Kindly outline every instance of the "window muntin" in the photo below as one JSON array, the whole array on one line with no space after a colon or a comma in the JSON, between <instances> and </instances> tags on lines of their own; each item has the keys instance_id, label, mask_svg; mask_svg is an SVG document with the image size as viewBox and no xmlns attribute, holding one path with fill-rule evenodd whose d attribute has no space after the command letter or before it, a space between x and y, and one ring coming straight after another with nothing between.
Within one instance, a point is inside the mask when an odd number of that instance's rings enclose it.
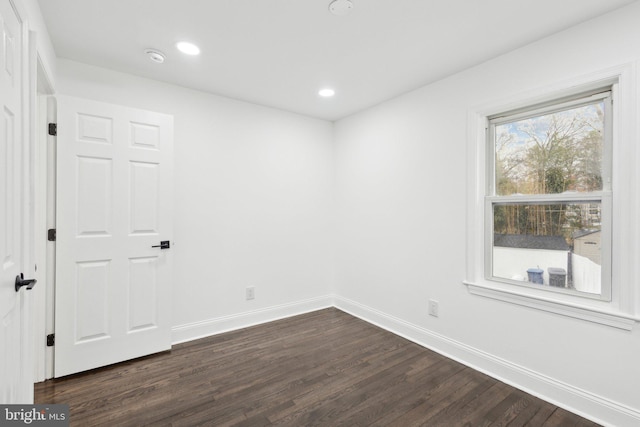
<instances>
[{"instance_id":1,"label":"window muntin","mask_svg":"<svg viewBox=\"0 0 640 427\"><path fill-rule=\"evenodd\" d=\"M485 246L485 276L489 279L548 291L572 294L609 301L611 293L610 267L611 205L610 171L611 153L611 90L600 90L569 99L495 116L489 120L488 158L490 162L487 179Z\"/></svg>"}]
</instances>

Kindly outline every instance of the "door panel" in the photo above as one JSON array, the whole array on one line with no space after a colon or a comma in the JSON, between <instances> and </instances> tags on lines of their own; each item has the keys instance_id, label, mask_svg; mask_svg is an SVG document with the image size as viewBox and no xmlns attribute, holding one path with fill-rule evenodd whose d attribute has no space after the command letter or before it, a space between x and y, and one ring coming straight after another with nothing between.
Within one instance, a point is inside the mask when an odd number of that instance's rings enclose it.
<instances>
[{"instance_id":1,"label":"door panel","mask_svg":"<svg viewBox=\"0 0 640 427\"><path fill-rule=\"evenodd\" d=\"M78 156L76 160L77 177L76 196L77 203L76 207L77 225L76 236L80 237L101 236L110 236L112 227L113 199L113 194L111 186L113 181L112 160L108 159Z\"/></svg>"},{"instance_id":2,"label":"door panel","mask_svg":"<svg viewBox=\"0 0 640 427\"><path fill-rule=\"evenodd\" d=\"M145 329L157 327L158 323L156 306L146 302L157 300L158 289L157 272L158 269L156 257L143 257L145 258L130 259L129 269L128 300L128 313L129 315L128 332L140 331Z\"/></svg>"},{"instance_id":3,"label":"door panel","mask_svg":"<svg viewBox=\"0 0 640 427\"><path fill-rule=\"evenodd\" d=\"M151 247L172 238L171 208L172 194L171 190L173 121L171 116L76 98L60 97L58 101L58 128L56 321L55 377L62 376L169 349L171 334L171 251Z\"/></svg>"},{"instance_id":4,"label":"door panel","mask_svg":"<svg viewBox=\"0 0 640 427\"><path fill-rule=\"evenodd\" d=\"M159 165L146 163L135 162L131 162L130 165L131 186L130 191L131 196L130 203L130 231L131 235L142 235L149 234L157 236L159 234L158 219L158 211L159 199L158 195L159 183Z\"/></svg>"},{"instance_id":5,"label":"door panel","mask_svg":"<svg viewBox=\"0 0 640 427\"><path fill-rule=\"evenodd\" d=\"M9 0L0 0L0 100L0 354L0 403L28 403L32 401L33 384L27 376L32 366L25 366L28 360L28 330L26 322L27 302L26 289L15 292L15 280L25 266L22 257L25 231L22 212L26 195L22 194L23 177L23 146L26 142L21 128L23 105L22 81L23 77L22 63L23 55L22 24Z\"/></svg>"},{"instance_id":6,"label":"door panel","mask_svg":"<svg viewBox=\"0 0 640 427\"><path fill-rule=\"evenodd\" d=\"M109 313L108 298L110 269L111 265L110 259L87 262L77 262L75 279L73 283L76 309L73 321L75 328L75 342L80 343L109 337Z\"/></svg>"}]
</instances>

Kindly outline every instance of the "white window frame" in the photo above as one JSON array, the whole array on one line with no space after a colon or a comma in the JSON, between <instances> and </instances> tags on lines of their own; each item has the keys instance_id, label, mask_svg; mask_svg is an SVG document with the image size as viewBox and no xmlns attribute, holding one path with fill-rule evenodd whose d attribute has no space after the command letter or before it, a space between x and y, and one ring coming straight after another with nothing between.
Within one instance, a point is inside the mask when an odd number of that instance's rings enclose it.
<instances>
[{"instance_id":1,"label":"white window frame","mask_svg":"<svg viewBox=\"0 0 640 427\"><path fill-rule=\"evenodd\" d=\"M638 281L640 277L640 246L639 242L640 226L636 223L640 213L640 174L637 170L640 163L640 150L636 147L638 130L636 123L639 100L636 83L637 70L634 63L580 77L536 90L487 105L471 108L468 115L467 186L467 217L466 278L464 282L472 294L631 331L636 322L640 322L640 287ZM492 277L489 262L492 245L486 235L493 232L490 204L488 180L493 179L488 145L493 143L487 131L489 119L505 112L514 112L532 106L540 106L595 91L611 86L613 107L612 116L611 185L593 197L602 198L603 215L611 218L608 226L603 225L611 243L604 249L611 260L606 270L603 262L603 277L611 277L610 284L602 297L588 298L574 292L550 292L539 287L519 286L507 280L497 280ZM526 197L526 202L538 197L544 202L549 196ZM590 200L577 194L575 201Z\"/></svg>"},{"instance_id":2,"label":"white window frame","mask_svg":"<svg viewBox=\"0 0 640 427\"><path fill-rule=\"evenodd\" d=\"M612 124L612 97L613 87L609 86L583 93L578 93L569 99L553 100L543 105L526 107L518 111L501 113L494 117L487 117L486 131L488 132L486 145L487 151L487 160L486 164L487 176L485 202L485 279L559 293L575 295L580 297L611 301L611 212L612 199L611 182ZM498 204L516 203L521 204L529 203L533 204L546 202L563 203L599 202L602 210L601 243L602 274L600 294L588 294L564 288L537 285L494 276L492 272L493 266L494 239L493 207ZM597 192L567 194L497 195L495 185L495 126L506 123L591 104L604 100L604 120L602 173L603 189Z\"/></svg>"}]
</instances>

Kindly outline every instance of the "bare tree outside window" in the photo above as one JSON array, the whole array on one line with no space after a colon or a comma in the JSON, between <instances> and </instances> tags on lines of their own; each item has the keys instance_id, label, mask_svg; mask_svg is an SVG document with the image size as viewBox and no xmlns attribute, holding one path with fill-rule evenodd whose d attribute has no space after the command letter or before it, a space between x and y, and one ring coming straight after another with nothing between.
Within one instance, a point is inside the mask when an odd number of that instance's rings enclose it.
<instances>
[{"instance_id":1,"label":"bare tree outside window","mask_svg":"<svg viewBox=\"0 0 640 427\"><path fill-rule=\"evenodd\" d=\"M549 107L492 120L492 135L493 179L490 197L493 231L493 276L514 280L566 287L592 293L600 293L600 278L579 278L581 289L574 286L575 269L581 269L580 274L594 276L600 274L600 238L603 210L602 206L604 153L605 149L606 103L611 98L601 97L595 100L587 97L585 101L572 102L568 107ZM567 277L559 282L553 274L566 273ZM532 270L541 276L531 279Z\"/></svg>"}]
</instances>

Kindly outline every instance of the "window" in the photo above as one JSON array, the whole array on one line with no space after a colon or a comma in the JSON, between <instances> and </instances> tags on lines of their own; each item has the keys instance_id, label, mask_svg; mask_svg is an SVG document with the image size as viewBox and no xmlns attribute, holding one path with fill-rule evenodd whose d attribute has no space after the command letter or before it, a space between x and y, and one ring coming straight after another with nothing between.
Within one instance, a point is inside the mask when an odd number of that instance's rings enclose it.
<instances>
[{"instance_id":1,"label":"window","mask_svg":"<svg viewBox=\"0 0 640 427\"><path fill-rule=\"evenodd\" d=\"M640 158L639 131L636 119L639 93L636 84L636 70L632 63L530 91L525 94L514 94L493 103L471 108L468 115L466 261L465 284L471 294L631 331L640 320L640 246L637 238L640 234L640 187L638 183Z\"/></svg>"},{"instance_id":2,"label":"window","mask_svg":"<svg viewBox=\"0 0 640 427\"><path fill-rule=\"evenodd\" d=\"M612 107L610 86L567 98L488 117L487 165L488 177L486 184L485 216L485 273L486 279L553 292L568 293L590 298L610 300L611 290L610 268Z\"/></svg>"}]
</instances>

